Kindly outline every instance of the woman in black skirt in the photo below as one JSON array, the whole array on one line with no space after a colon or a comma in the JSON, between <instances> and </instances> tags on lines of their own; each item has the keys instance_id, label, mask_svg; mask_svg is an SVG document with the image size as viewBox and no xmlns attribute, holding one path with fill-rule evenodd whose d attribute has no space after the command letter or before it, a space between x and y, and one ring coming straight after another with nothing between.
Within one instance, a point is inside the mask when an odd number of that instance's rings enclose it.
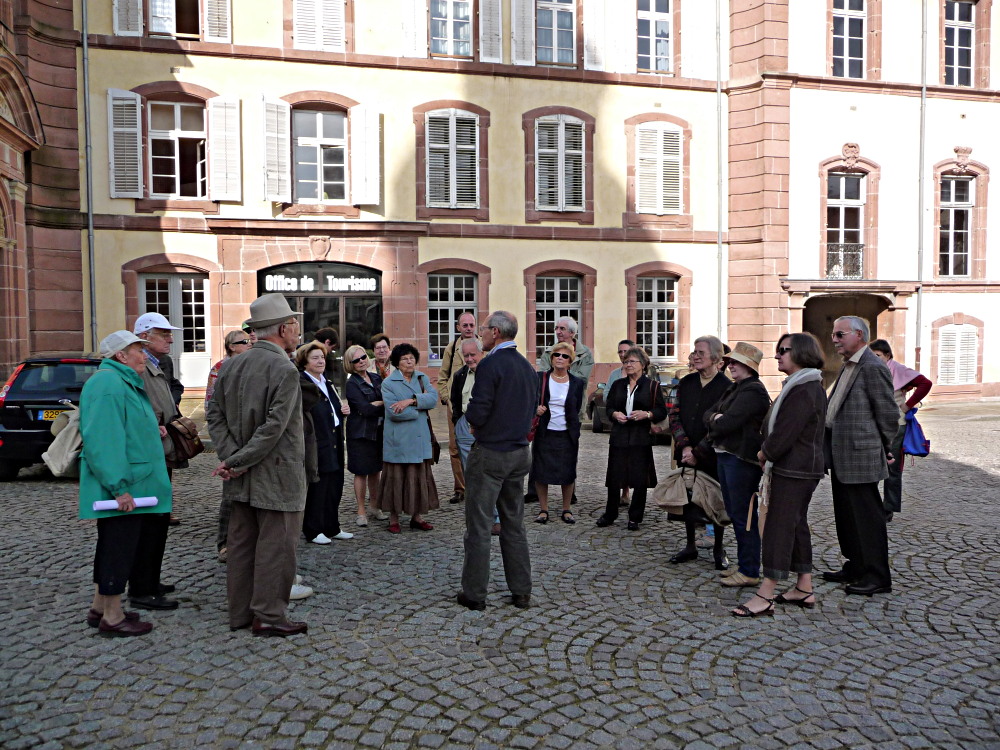
<instances>
[{"instance_id":1,"label":"woman in black skirt","mask_svg":"<svg viewBox=\"0 0 1000 750\"><path fill-rule=\"evenodd\" d=\"M378 508L378 489L382 466L383 426L384 405L381 394L382 379L377 373L368 371L370 363L367 353L363 347L355 345L345 350L343 366L349 376L346 387L346 397L351 409L346 428L348 469L354 476L354 489L357 505L357 525L368 526L368 513L383 521L386 517ZM368 498L368 512L366 512L366 494Z\"/></svg>"},{"instance_id":2,"label":"woman in black skirt","mask_svg":"<svg viewBox=\"0 0 1000 750\"><path fill-rule=\"evenodd\" d=\"M585 380L569 373L569 367L575 358L575 350L569 343L559 342L551 350L551 370L539 374L539 404L535 412L539 418L532 454L532 472L540 508L535 521L543 524L549 521L548 488L550 484L560 484L562 495L562 521L568 524L576 523L570 508L575 485L581 423L579 416L585 392Z\"/></svg>"},{"instance_id":3,"label":"woman in black skirt","mask_svg":"<svg viewBox=\"0 0 1000 750\"><path fill-rule=\"evenodd\" d=\"M666 418L667 413L660 384L644 374L649 362L646 352L641 347L631 347L623 360L623 377L613 383L605 400L607 412L612 426L609 444L609 454L606 482L608 496L605 513L597 520L597 527L607 527L615 522L617 515L622 488L631 487L633 492L629 510L628 530L636 531L643 520L647 489L656 485L656 479L652 447L654 441L649 426Z\"/></svg>"}]
</instances>

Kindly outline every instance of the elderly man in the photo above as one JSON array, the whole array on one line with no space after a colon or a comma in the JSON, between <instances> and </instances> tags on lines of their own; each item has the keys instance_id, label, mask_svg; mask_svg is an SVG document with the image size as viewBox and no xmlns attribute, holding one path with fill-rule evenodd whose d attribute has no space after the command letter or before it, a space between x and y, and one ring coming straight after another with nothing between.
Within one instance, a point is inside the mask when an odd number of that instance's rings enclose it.
<instances>
[{"instance_id":1,"label":"elderly man","mask_svg":"<svg viewBox=\"0 0 1000 750\"><path fill-rule=\"evenodd\" d=\"M169 477L174 469L188 467L188 461L176 459L176 450L165 426L180 416L171 389L170 378L159 365L166 358L173 341L172 330L179 330L170 324L166 317L158 313L146 313L136 320L133 331L136 336L147 343L145 348L146 366L141 374L144 386L158 424ZM144 533L137 550L129 583L129 601L131 606L138 609L159 610L170 610L178 608L178 601L163 596L174 590L173 586L161 584L160 578L170 519L169 513L149 519L150 534Z\"/></svg>"},{"instance_id":2,"label":"elderly man","mask_svg":"<svg viewBox=\"0 0 1000 750\"><path fill-rule=\"evenodd\" d=\"M513 340L517 333L517 320L511 312L497 311L490 316L482 330L482 347L491 353L478 364L470 398L464 416L477 439L469 454L467 479L465 553L462 575L462 590L457 596L458 603L472 610L485 610L490 570L490 530L494 506L499 513L501 526L500 543L506 580L512 595L511 603L518 608L530 607L531 581L530 557L523 521L523 483L529 467L528 432L535 409L538 381L533 368L518 352Z\"/></svg>"},{"instance_id":3,"label":"elderly man","mask_svg":"<svg viewBox=\"0 0 1000 750\"><path fill-rule=\"evenodd\" d=\"M827 467L830 471L836 528L842 554L846 560L841 570L822 573L825 580L848 584L845 591L849 594L871 595L891 592L891 575L889 566L886 521L877 482L888 477L888 463L896 459L889 450L896 433L899 411L893 395L892 378L888 369L868 346L869 328L864 320L854 315L836 319L832 335L834 349L845 360L831 393L827 409L825 450Z\"/></svg>"},{"instance_id":4,"label":"elderly man","mask_svg":"<svg viewBox=\"0 0 1000 750\"><path fill-rule=\"evenodd\" d=\"M456 422L453 418L452 407L448 397L451 379L463 366L463 357L459 348L463 342L476 339L477 323L474 314L466 312L459 316L456 326L459 336L448 345L443 353L437 381L437 388L442 404L448 407L449 451L454 479L454 493L449 503L456 504L462 502L465 496L464 461L461 457L456 438Z\"/></svg>"},{"instance_id":5,"label":"elderly man","mask_svg":"<svg viewBox=\"0 0 1000 750\"><path fill-rule=\"evenodd\" d=\"M592 351L577 339L578 326L577 321L571 317L565 316L556 320L555 334L558 343L568 343L573 346L576 354L574 361L570 366L569 372L583 379L589 389L589 380L594 364ZM540 371L547 371L551 368L550 359L551 347L543 353L540 362Z\"/></svg>"},{"instance_id":6,"label":"elderly man","mask_svg":"<svg viewBox=\"0 0 1000 750\"><path fill-rule=\"evenodd\" d=\"M255 636L286 636L307 632L307 624L288 620L286 612L296 570L296 543L301 530L306 496L303 425L299 373L289 358L299 340L301 314L292 311L282 294L265 294L250 305L250 324L259 338L249 351L232 360L220 373L213 399L207 410L208 427L221 462L213 473L225 480L224 494L233 501L228 536L228 561L227 578L230 630L251 627Z\"/></svg>"}]
</instances>

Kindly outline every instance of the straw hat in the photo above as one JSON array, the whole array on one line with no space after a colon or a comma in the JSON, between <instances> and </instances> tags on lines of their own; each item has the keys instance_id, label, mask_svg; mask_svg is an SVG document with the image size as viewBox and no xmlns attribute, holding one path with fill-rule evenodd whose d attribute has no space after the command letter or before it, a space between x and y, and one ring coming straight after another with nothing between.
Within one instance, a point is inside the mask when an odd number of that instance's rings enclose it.
<instances>
[{"instance_id":1,"label":"straw hat","mask_svg":"<svg viewBox=\"0 0 1000 750\"><path fill-rule=\"evenodd\" d=\"M278 293L272 293L263 295L250 304L250 318L244 321L244 325L254 329L263 328L287 321L290 317L303 315L292 310L284 296Z\"/></svg>"},{"instance_id":2,"label":"straw hat","mask_svg":"<svg viewBox=\"0 0 1000 750\"><path fill-rule=\"evenodd\" d=\"M760 363L763 357L763 352L758 348L746 342L738 342L730 353L725 356L724 359L738 362L748 367L759 374Z\"/></svg>"}]
</instances>

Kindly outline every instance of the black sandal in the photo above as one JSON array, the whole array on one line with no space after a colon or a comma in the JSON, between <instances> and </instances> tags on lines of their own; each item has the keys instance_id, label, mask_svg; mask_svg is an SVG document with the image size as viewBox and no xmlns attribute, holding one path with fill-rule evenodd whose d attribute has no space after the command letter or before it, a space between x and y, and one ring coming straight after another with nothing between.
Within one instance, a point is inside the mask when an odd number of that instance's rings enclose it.
<instances>
[{"instance_id":1,"label":"black sandal","mask_svg":"<svg viewBox=\"0 0 1000 750\"><path fill-rule=\"evenodd\" d=\"M809 609L816 608L815 591L806 592L795 585L794 590L807 595L801 598L793 599L785 597L786 592L777 595L774 600L776 604L787 604ZM814 601L807 601L812 597Z\"/></svg>"},{"instance_id":2,"label":"black sandal","mask_svg":"<svg viewBox=\"0 0 1000 750\"><path fill-rule=\"evenodd\" d=\"M536 523L543 524L547 524L549 519L549 513L546 509L539 512L534 520Z\"/></svg>"},{"instance_id":3,"label":"black sandal","mask_svg":"<svg viewBox=\"0 0 1000 750\"><path fill-rule=\"evenodd\" d=\"M735 610L731 612L732 616L744 618L750 617L751 618L761 616L774 616L774 599L768 599L756 593L753 595L769 603L768 607L761 611L757 612L752 611L745 605L739 605Z\"/></svg>"},{"instance_id":4,"label":"black sandal","mask_svg":"<svg viewBox=\"0 0 1000 750\"><path fill-rule=\"evenodd\" d=\"M567 524L575 524L576 522L575 518L570 510L564 510L561 514L562 521Z\"/></svg>"}]
</instances>

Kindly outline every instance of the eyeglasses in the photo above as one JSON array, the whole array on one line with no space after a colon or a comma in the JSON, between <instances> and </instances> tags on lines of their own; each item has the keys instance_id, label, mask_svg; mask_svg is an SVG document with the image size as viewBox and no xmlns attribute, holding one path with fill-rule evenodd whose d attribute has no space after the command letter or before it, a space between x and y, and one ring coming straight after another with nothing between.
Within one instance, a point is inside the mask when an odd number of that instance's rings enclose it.
<instances>
[{"instance_id":1,"label":"eyeglasses","mask_svg":"<svg viewBox=\"0 0 1000 750\"><path fill-rule=\"evenodd\" d=\"M633 359L629 359L624 361L624 364L629 365L638 365L643 364L638 360Z\"/></svg>"},{"instance_id":2,"label":"eyeglasses","mask_svg":"<svg viewBox=\"0 0 1000 750\"><path fill-rule=\"evenodd\" d=\"M368 359L368 358L367 354L363 354L357 358L350 360L351 365L352 364L356 364L364 360Z\"/></svg>"},{"instance_id":3,"label":"eyeglasses","mask_svg":"<svg viewBox=\"0 0 1000 750\"><path fill-rule=\"evenodd\" d=\"M845 336L856 332L852 330L853 331L835 331L831 333L834 338L841 339Z\"/></svg>"},{"instance_id":4,"label":"eyeglasses","mask_svg":"<svg viewBox=\"0 0 1000 750\"><path fill-rule=\"evenodd\" d=\"M791 347L777 347L776 350L777 356L781 356L792 351Z\"/></svg>"},{"instance_id":5,"label":"eyeglasses","mask_svg":"<svg viewBox=\"0 0 1000 750\"><path fill-rule=\"evenodd\" d=\"M252 343L250 339L248 338L249 339L237 340L233 341L231 345L249 345Z\"/></svg>"},{"instance_id":6,"label":"eyeglasses","mask_svg":"<svg viewBox=\"0 0 1000 750\"><path fill-rule=\"evenodd\" d=\"M560 352L556 352L558 353L551 354L552 358L564 358L568 360L571 359L570 355L566 353Z\"/></svg>"}]
</instances>

